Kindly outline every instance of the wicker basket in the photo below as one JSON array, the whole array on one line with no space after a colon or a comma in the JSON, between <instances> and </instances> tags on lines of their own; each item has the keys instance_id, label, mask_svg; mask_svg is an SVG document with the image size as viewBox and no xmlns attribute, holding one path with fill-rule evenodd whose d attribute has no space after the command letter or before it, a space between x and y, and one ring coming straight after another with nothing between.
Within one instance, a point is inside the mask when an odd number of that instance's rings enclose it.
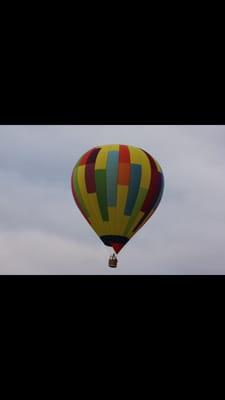
<instances>
[{"instance_id":1,"label":"wicker basket","mask_svg":"<svg viewBox=\"0 0 225 400\"><path fill-rule=\"evenodd\" d=\"M116 257L115 256L115 255L111 256L110 256L108 264L108 266L112 268L116 268L117 266L118 261Z\"/></svg>"}]
</instances>

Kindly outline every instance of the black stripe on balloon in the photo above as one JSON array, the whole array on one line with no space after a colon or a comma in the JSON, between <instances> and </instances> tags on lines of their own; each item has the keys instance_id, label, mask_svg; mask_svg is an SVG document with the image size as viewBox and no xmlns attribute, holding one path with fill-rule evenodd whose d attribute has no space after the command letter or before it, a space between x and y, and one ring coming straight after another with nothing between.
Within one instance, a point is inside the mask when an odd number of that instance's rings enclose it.
<instances>
[{"instance_id":1,"label":"black stripe on balloon","mask_svg":"<svg viewBox=\"0 0 225 400\"><path fill-rule=\"evenodd\" d=\"M96 163L95 162L98 154L101 149L102 148L94 148L91 152L87 159L86 164Z\"/></svg>"},{"instance_id":2,"label":"black stripe on balloon","mask_svg":"<svg viewBox=\"0 0 225 400\"><path fill-rule=\"evenodd\" d=\"M124 245L130 240L127 237L114 235L104 235L106 236L101 236L100 238L103 242L106 245L111 247L113 243L114 244L116 243L120 244L124 244Z\"/></svg>"}]
</instances>

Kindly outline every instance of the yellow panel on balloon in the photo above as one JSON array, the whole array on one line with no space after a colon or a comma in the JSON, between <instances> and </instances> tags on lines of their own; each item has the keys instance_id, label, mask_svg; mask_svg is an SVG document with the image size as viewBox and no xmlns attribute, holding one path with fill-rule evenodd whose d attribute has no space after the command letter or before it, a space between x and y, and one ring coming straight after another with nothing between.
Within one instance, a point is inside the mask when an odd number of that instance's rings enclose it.
<instances>
[{"instance_id":1,"label":"yellow panel on balloon","mask_svg":"<svg viewBox=\"0 0 225 400\"><path fill-rule=\"evenodd\" d=\"M85 166L79 166L77 172L77 176L78 184L82 198L84 205L88 212L91 217L92 214L92 209L90 203L88 199L88 194L86 189L85 180Z\"/></svg>"},{"instance_id":2,"label":"yellow panel on balloon","mask_svg":"<svg viewBox=\"0 0 225 400\"><path fill-rule=\"evenodd\" d=\"M110 234L111 235L116 235L118 234L116 228L116 214L117 210L116 207L108 207L109 220Z\"/></svg>"},{"instance_id":3,"label":"yellow panel on balloon","mask_svg":"<svg viewBox=\"0 0 225 400\"><path fill-rule=\"evenodd\" d=\"M119 149L120 145L118 144L111 144L113 145L108 145L107 147L108 151L119 151Z\"/></svg>"},{"instance_id":4,"label":"yellow panel on balloon","mask_svg":"<svg viewBox=\"0 0 225 400\"><path fill-rule=\"evenodd\" d=\"M98 200L96 194L97 193L90 193L89 195L89 199L92 209L93 221L95 221L96 228L99 235L104 235L108 234L108 222L104 222L102 219L102 217L99 208Z\"/></svg>"},{"instance_id":5,"label":"yellow panel on balloon","mask_svg":"<svg viewBox=\"0 0 225 400\"><path fill-rule=\"evenodd\" d=\"M117 217L117 223L119 235L122 236L124 229L127 224L130 217L125 215L124 214L128 193L128 186L118 185L117 190L117 210L118 208Z\"/></svg>"},{"instance_id":6,"label":"yellow panel on balloon","mask_svg":"<svg viewBox=\"0 0 225 400\"><path fill-rule=\"evenodd\" d=\"M103 147L99 152L96 159L95 166L95 170L101 169L99 170L105 170L107 165L108 152L108 148L107 147Z\"/></svg>"}]
</instances>

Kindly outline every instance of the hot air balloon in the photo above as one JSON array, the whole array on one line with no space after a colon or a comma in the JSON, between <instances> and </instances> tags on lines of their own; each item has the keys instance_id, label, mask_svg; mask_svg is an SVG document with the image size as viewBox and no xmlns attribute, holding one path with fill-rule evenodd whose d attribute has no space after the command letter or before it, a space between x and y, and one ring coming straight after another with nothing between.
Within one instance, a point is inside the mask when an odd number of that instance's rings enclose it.
<instances>
[{"instance_id":1,"label":"hot air balloon","mask_svg":"<svg viewBox=\"0 0 225 400\"><path fill-rule=\"evenodd\" d=\"M161 167L155 159L143 149L128 145L113 144L109 145L98 146L90 150L83 155L76 164L73 170L71 180L73 197L77 205L84 217L105 245L112 247L117 254L149 219L151 217L158 206L162 197L164 186L164 179ZM109 259L109 266L114 267L118 264L115 254Z\"/></svg>"}]
</instances>

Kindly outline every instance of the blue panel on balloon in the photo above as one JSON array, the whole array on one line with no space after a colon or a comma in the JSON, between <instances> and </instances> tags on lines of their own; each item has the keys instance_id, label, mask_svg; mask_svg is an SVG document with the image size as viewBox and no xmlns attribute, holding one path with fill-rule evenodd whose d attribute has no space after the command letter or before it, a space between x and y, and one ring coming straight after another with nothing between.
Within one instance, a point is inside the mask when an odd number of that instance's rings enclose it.
<instances>
[{"instance_id":1,"label":"blue panel on balloon","mask_svg":"<svg viewBox=\"0 0 225 400\"><path fill-rule=\"evenodd\" d=\"M137 198L140 186L141 176L141 165L135 164L131 164L131 171L129 187L127 200L124 214L127 216L131 216Z\"/></svg>"}]
</instances>

